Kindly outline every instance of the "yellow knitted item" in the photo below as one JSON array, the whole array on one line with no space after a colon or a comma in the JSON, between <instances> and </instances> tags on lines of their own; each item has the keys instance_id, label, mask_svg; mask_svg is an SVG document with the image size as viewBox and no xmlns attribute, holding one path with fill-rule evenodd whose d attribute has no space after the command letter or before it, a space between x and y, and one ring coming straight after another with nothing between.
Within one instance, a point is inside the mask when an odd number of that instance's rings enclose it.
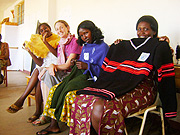
<instances>
[{"instance_id":1,"label":"yellow knitted item","mask_svg":"<svg viewBox=\"0 0 180 135\"><path fill-rule=\"evenodd\" d=\"M49 50L46 46L42 40L42 36L38 34L32 34L30 40L31 41L25 41L25 47L28 47L31 51L32 53L38 57L45 58L47 55L49 51ZM46 38L46 40L53 48L57 48L58 44L59 44L60 38L59 36L53 33L52 34L50 37Z\"/></svg>"}]
</instances>

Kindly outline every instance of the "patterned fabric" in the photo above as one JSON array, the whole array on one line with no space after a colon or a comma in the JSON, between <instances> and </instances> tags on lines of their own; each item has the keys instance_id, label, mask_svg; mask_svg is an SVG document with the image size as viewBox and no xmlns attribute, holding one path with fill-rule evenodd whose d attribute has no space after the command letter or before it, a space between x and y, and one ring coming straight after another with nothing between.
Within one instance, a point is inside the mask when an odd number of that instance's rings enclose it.
<instances>
[{"instance_id":1,"label":"patterned fabric","mask_svg":"<svg viewBox=\"0 0 180 135\"><path fill-rule=\"evenodd\" d=\"M94 82L93 80L87 80L91 77L90 76L89 74L83 74L84 70L80 70L76 67L78 66L74 66L74 67L71 72L68 76L64 78L62 82L52 87L50 90L47 100L43 114L43 115L48 116L52 118L57 120L57 121L61 120L62 109L63 109L65 99L66 95L69 91L72 91L77 89L81 89L88 86ZM63 117L62 119L64 119Z\"/></svg>"},{"instance_id":2,"label":"patterned fabric","mask_svg":"<svg viewBox=\"0 0 180 135\"><path fill-rule=\"evenodd\" d=\"M130 92L126 93L126 94L112 100L104 100L104 109L102 117L100 124L99 134L103 135L107 135L108 133L111 135L123 135L125 123L124 120L128 115L138 111L140 109L142 109L150 105L154 102L156 95L156 88L153 81L152 82L152 78L147 78L139 84L135 89ZM94 103L100 98L93 95L84 95L82 94L77 96L75 101L73 105L71 117L70 134L71 135L83 134L84 135L90 135L91 117L91 111L92 113Z\"/></svg>"},{"instance_id":3,"label":"patterned fabric","mask_svg":"<svg viewBox=\"0 0 180 135\"><path fill-rule=\"evenodd\" d=\"M62 122L68 123L66 124L69 126L70 126L71 114L72 104L73 104L76 97L76 92L77 90L73 91L68 92L65 98L65 99L61 115L59 120ZM54 116L55 109L51 108L50 109L51 103L51 101L55 90L58 86L60 83L52 87L49 93L49 94L45 107L43 114L44 115L50 117L54 119L56 119L55 114Z\"/></svg>"},{"instance_id":4,"label":"patterned fabric","mask_svg":"<svg viewBox=\"0 0 180 135\"><path fill-rule=\"evenodd\" d=\"M43 113L43 115L50 117L54 119L56 119L54 115L55 109L54 108L50 108L53 95L54 95L54 92L58 86L59 85L63 82L59 82L61 83L55 85L50 89L48 97L46 103Z\"/></svg>"},{"instance_id":5,"label":"patterned fabric","mask_svg":"<svg viewBox=\"0 0 180 135\"><path fill-rule=\"evenodd\" d=\"M55 91L53 96L52 101L51 108L56 108L55 112L55 116L57 120L59 120L62 112L62 110L64 103L65 97L68 92L71 91L79 89L82 89L86 87L91 85L91 84L95 82L92 80L88 80L90 77L89 73L85 74L83 74L84 70L80 70L76 67L78 66L74 66L71 72L68 76L64 78L61 84L59 85L58 86Z\"/></svg>"},{"instance_id":6,"label":"patterned fabric","mask_svg":"<svg viewBox=\"0 0 180 135\"><path fill-rule=\"evenodd\" d=\"M76 94L77 90L73 91L68 92L65 98L65 99L61 115L60 120L61 121L67 123L68 126L70 126L71 119L71 115L72 105L73 104L76 97Z\"/></svg>"},{"instance_id":7,"label":"patterned fabric","mask_svg":"<svg viewBox=\"0 0 180 135\"><path fill-rule=\"evenodd\" d=\"M10 66L11 64L11 62L9 56L9 45L8 44L4 42L0 42L0 68L4 66Z\"/></svg>"},{"instance_id":8,"label":"patterned fabric","mask_svg":"<svg viewBox=\"0 0 180 135\"><path fill-rule=\"evenodd\" d=\"M5 60L1 60L0 58L0 69L5 66L6 66L6 61Z\"/></svg>"}]
</instances>

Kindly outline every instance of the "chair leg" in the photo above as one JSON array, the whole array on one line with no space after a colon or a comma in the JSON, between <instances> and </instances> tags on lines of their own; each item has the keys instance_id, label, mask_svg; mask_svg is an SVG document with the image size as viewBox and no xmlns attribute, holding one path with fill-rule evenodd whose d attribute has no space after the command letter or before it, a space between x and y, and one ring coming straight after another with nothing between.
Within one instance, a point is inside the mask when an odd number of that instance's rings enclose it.
<instances>
[{"instance_id":1,"label":"chair leg","mask_svg":"<svg viewBox=\"0 0 180 135\"><path fill-rule=\"evenodd\" d=\"M7 67L5 71L5 77L6 75L5 79L6 87L8 86L7 77Z\"/></svg>"},{"instance_id":2,"label":"chair leg","mask_svg":"<svg viewBox=\"0 0 180 135\"><path fill-rule=\"evenodd\" d=\"M145 120L146 122L147 115L149 111L152 111L156 109L156 106L152 107L146 110L144 113L141 126L140 130L139 135L142 135L143 134L143 130L145 125Z\"/></svg>"},{"instance_id":3,"label":"chair leg","mask_svg":"<svg viewBox=\"0 0 180 135\"><path fill-rule=\"evenodd\" d=\"M28 95L27 100L27 106L31 106L31 99Z\"/></svg>"},{"instance_id":4,"label":"chair leg","mask_svg":"<svg viewBox=\"0 0 180 135\"><path fill-rule=\"evenodd\" d=\"M127 128L126 130L126 125L124 129L125 135L128 135Z\"/></svg>"},{"instance_id":5,"label":"chair leg","mask_svg":"<svg viewBox=\"0 0 180 135\"><path fill-rule=\"evenodd\" d=\"M144 114L141 126L139 133L139 135L142 135L145 124L146 119L148 111L145 111Z\"/></svg>"},{"instance_id":6,"label":"chair leg","mask_svg":"<svg viewBox=\"0 0 180 135\"><path fill-rule=\"evenodd\" d=\"M162 125L162 135L165 135L165 131L164 122L163 110L160 106L160 113Z\"/></svg>"}]
</instances>

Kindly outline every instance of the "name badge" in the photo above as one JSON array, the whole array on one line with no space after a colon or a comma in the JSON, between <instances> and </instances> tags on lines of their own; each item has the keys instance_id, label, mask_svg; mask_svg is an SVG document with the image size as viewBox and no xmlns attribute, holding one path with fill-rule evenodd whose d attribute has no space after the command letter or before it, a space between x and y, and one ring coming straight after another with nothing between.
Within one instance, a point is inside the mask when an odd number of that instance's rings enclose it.
<instances>
[{"instance_id":1,"label":"name badge","mask_svg":"<svg viewBox=\"0 0 180 135\"><path fill-rule=\"evenodd\" d=\"M147 60L150 55L150 53L148 53L142 52L142 53L138 59L138 61L142 61L143 62Z\"/></svg>"},{"instance_id":2,"label":"name badge","mask_svg":"<svg viewBox=\"0 0 180 135\"><path fill-rule=\"evenodd\" d=\"M89 60L89 53L84 53L84 58L85 60Z\"/></svg>"}]
</instances>

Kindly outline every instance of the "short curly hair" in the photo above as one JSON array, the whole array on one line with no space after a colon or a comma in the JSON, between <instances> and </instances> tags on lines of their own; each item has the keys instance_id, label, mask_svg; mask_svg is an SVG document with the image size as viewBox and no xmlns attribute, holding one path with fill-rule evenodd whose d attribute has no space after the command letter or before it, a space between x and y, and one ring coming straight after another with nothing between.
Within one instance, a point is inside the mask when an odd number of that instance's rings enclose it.
<instances>
[{"instance_id":1,"label":"short curly hair","mask_svg":"<svg viewBox=\"0 0 180 135\"><path fill-rule=\"evenodd\" d=\"M156 19L152 16L148 15L145 15L141 17L140 18L137 22L136 26L136 30L137 30L138 24L141 22L146 22L150 24L151 29L155 32L157 33L152 37L157 37L158 33L158 23Z\"/></svg>"},{"instance_id":2,"label":"short curly hair","mask_svg":"<svg viewBox=\"0 0 180 135\"><path fill-rule=\"evenodd\" d=\"M49 24L47 23L41 23L40 25L39 23L38 30L38 34L40 34L40 27L43 25L47 26L51 31L51 28Z\"/></svg>"}]
</instances>

